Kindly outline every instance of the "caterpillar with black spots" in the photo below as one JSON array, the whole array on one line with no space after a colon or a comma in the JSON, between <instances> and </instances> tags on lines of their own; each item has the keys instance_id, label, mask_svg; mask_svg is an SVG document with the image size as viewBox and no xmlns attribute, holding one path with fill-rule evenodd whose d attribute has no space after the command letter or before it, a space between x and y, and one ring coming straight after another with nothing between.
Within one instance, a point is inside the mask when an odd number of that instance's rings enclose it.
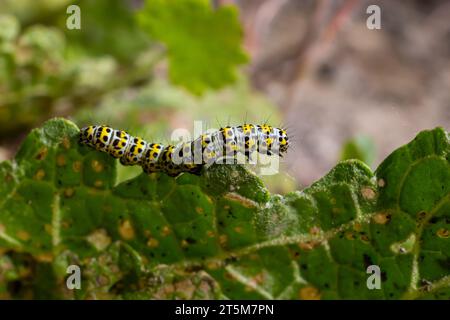
<instances>
[{"instance_id":1,"label":"caterpillar with black spots","mask_svg":"<svg viewBox=\"0 0 450 320\"><path fill-rule=\"evenodd\" d=\"M243 155L245 160L253 160L256 153L281 156L288 151L289 141L287 130L266 125L245 124L238 126L227 126L211 133L206 133L191 142L182 142L176 145L166 145L148 142L139 137L135 137L122 130L117 130L104 125L96 125L85 127L80 130L80 143L91 147L99 151L108 153L115 158L119 158L122 165L140 165L146 173L163 172L171 176L175 177L184 172L200 175L204 167L208 167L214 163L219 163L221 159L233 159L235 164L238 154Z\"/></svg>"}]
</instances>

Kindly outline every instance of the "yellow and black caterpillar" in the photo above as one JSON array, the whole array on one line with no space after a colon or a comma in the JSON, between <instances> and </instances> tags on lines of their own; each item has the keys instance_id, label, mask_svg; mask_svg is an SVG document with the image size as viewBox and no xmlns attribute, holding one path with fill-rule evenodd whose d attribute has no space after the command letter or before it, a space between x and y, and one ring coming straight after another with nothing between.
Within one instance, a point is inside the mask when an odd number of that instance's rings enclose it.
<instances>
[{"instance_id":1,"label":"yellow and black caterpillar","mask_svg":"<svg viewBox=\"0 0 450 320\"><path fill-rule=\"evenodd\" d=\"M176 176L184 172L200 175L203 167L208 166L222 158L229 158L236 159L238 154L244 155L245 159L250 160L255 153L281 156L288 151L289 140L286 130L266 125L245 124L240 126L228 126L211 133L202 134L199 138L189 142L182 142L176 145L166 145L155 143L150 143L138 137L134 137L122 130L117 130L101 125L90 126L80 129L80 143L94 148L99 151L106 152L112 156L119 159L123 165L141 165L145 173L163 172L171 176Z\"/></svg>"}]
</instances>

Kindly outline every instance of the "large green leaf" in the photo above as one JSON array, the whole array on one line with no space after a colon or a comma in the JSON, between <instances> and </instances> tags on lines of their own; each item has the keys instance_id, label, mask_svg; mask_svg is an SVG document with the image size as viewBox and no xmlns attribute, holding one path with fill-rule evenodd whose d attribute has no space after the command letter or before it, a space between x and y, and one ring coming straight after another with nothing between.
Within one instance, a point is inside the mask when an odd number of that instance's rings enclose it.
<instances>
[{"instance_id":1,"label":"large green leaf","mask_svg":"<svg viewBox=\"0 0 450 320\"><path fill-rule=\"evenodd\" d=\"M30 133L13 161L0 163L0 276L0 293L6 290L8 281L22 282L21 291L8 291L11 297L24 297L23 288L29 287L35 297L84 298L223 298L344 299L450 298L450 247L449 243L450 197L450 147L448 134L440 128L422 132L410 143L391 154L374 173L360 161L352 160L341 162L324 177L306 189L283 196L270 195L258 178L241 166L215 165L201 177L185 174L176 179L163 175L142 175L115 186L116 161L106 155L77 144L78 129L74 124L62 119L54 119ZM65 286L66 267L70 264L78 264L83 272L82 290L68 291ZM366 284L369 275L366 271L369 265L378 265L381 271L381 289L369 290ZM24 265L29 266L30 272L16 272Z\"/></svg>"},{"instance_id":2,"label":"large green leaf","mask_svg":"<svg viewBox=\"0 0 450 320\"><path fill-rule=\"evenodd\" d=\"M169 60L169 74L172 81L185 87L195 94L200 94L209 88L216 89L232 82L235 78L235 69L237 65L244 63L247 59L241 48L242 32L237 16L236 8L228 6L215 10L211 8L209 1L203 0L179 0L175 1L159 0L147 0L143 9L139 12L138 19L143 28L149 33L151 37L164 43L166 47Z\"/></svg>"}]
</instances>

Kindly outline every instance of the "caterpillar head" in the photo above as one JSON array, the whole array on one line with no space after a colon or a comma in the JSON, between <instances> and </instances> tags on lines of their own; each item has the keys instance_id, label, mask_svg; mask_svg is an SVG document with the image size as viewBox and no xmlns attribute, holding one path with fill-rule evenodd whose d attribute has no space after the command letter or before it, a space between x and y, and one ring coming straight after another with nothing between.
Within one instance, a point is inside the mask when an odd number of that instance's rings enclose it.
<instances>
[{"instance_id":1,"label":"caterpillar head","mask_svg":"<svg viewBox=\"0 0 450 320\"><path fill-rule=\"evenodd\" d=\"M81 129L80 130L80 135L79 139L80 143L85 144L90 146L94 146L94 138L95 140L94 134L96 130L97 126L89 126Z\"/></svg>"},{"instance_id":2,"label":"caterpillar head","mask_svg":"<svg viewBox=\"0 0 450 320\"><path fill-rule=\"evenodd\" d=\"M281 129L280 132L279 138L279 142L280 148L279 146L280 154L281 155L287 152L289 145L289 139L286 130Z\"/></svg>"}]
</instances>

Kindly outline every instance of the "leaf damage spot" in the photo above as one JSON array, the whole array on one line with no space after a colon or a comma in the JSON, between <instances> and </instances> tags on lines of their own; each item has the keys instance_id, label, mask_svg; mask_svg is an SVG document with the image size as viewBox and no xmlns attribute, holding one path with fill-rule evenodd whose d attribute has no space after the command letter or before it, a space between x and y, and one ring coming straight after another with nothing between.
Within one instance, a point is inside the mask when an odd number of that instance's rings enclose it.
<instances>
[{"instance_id":1,"label":"leaf damage spot","mask_svg":"<svg viewBox=\"0 0 450 320\"><path fill-rule=\"evenodd\" d=\"M361 193L364 199L368 200L372 200L375 199L376 195L377 195L375 191L375 190L371 189L373 188L367 187L365 187L361 188Z\"/></svg>"},{"instance_id":2,"label":"leaf damage spot","mask_svg":"<svg viewBox=\"0 0 450 320\"><path fill-rule=\"evenodd\" d=\"M70 149L71 145L70 139L66 136L64 136L62 140L62 144L63 146L66 150Z\"/></svg>"},{"instance_id":3,"label":"leaf damage spot","mask_svg":"<svg viewBox=\"0 0 450 320\"><path fill-rule=\"evenodd\" d=\"M59 154L56 159L56 162L57 166L62 167L66 165L66 159L64 155L65 154Z\"/></svg>"},{"instance_id":4,"label":"leaf damage spot","mask_svg":"<svg viewBox=\"0 0 450 320\"><path fill-rule=\"evenodd\" d=\"M361 241L365 242L369 242L370 240L368 236L364 233L365 232L361 233L360 237Z\"/></svg>"},{"instance_id":5,"label":"leaf damage spot","mask_svg":"<svg viewBox=\"0 0 450 320\"><path fill-rule=\"evenodd\" d=\"M42 180L45 176L45 171L43 169L39 169L34 176L34 179L37 180Z\"/></svg>"},{"instance_id":6,"label":"leaf damage spot","mask_svg":"<svg viewBox=\"0 0 450 320\"><path fill-rule=\"evenodd\" d=\"M321 295L318 289L312 286L308 286L301 288L299 292L299 298L303 300L320 300L321 296Z\"/></svg>"},{"instance_id":7,"label":"leaf damage spot","mask_svg":"<svg viewBox=\"0 0 450 320\"><path fill-rule=\"evenodd\" d=\"M66 198L70 198L75 194L75 190L74 189L69 187L70 188L66 188L64 191L64 195Z\"/></svg>"},{"instance_id":8,"label":"leaf damage spot","mask_svg":"<svg viewBox=\"0 0 450 320\"><path fill-rule=\"evenodd\" d=\"M107 231L106 230L102 228L103 229L98 229L94 231L86 237L86 240L92 245L99 251L102 251L108 247L111 243L111 239L108 235Z\"/></svg>"},{"instance_id":9,"label":"leaf damage spot","mask_svg":"<svg viewBox=\"0 0 450 320\"><path fill-rule=\"evenodd\" d=\"M47 263L51 263L53 261L53 257L54 258L52 253L44 253L37 255L36 258L37 261Z\"/></svg>"},{"instance_id":10,"label":"leaf damage spot","mask_svg":"<svg viewBox=\"0 0 450 320\"><path fill-rule=\"evenodd\" d=\"M234 231L237 233L241 234L243 232L242 227L238 226L234 228Z\"/></svg>"},{"instance_id":11,"label":"leaf damage spot","mask_svg":"<svg viewBox=\"0 0 450 320\"><path fill-rule=\"evenodd\" d=\"M103 171L104 170L104 166L103 165L100 161L96 160L92 160L91 165L91 166L94 171L98 173Z\"/></svg>"},{"instance_id":12,"label":"leaf damage spot","mask_svg":"<svg viewBox=\"0 0 450 320\"><path fill-rule=\"evenodd\" d=\"M155 248L159 246L159 242L156 238L150 237L147 242L147 246L151 248Z\"/></svg>"},{"instance_id":13,"label":"leaf damage spot","mask_svg":"<svg viewBox=\"0 0 450 320\"><path fill-rule=\"evenodd\" d=\"M78 161L74 161L72 167L73 171L78 173L79 172L81 171L82 165L81 161L77 160Z\"/></svg>"},{"instance_id":14,"label":"leaf damage spot","mask_svg":"<svg viewBox=\"0 0 450 320\"><path fill-rule=\"evenodd\" d=\"M188 247L189 244L188 241L187 242L184 238L181 242L181 247L184 248Z\"/></svg>"},{"instance_id":15,"label":"leaf damage spot","mask_svg":"<svg viewBox=\"0 0 450 320\"><path fill-rule=\"evenodd\" d=\"M374 215L372 219L377 224L384 224L382 225L389 223L391 219L391 215L388 213L382 212Z\"/></svg>"},{"instance_id":16,"label":"leaf damage spot","mask_svg":"<svg viewBox=\"0 0 450 320\"><path fill-rule=\"evenodd\" d=\"M228 241L228 239L227 235L223 234L219 236L219 243L221 246L225 246Z\"/></svg>"},{"instance_id":17,"label":"leaf damage spot","mask_svg":"<svg viewBox=\"0 0 450 320\"><path fill-rule=\"evenodd\" d=\"M450 231L449 230L444 228L440 228L436 233L438 237L446 239L449 238L450 234Z\"/></svg>"},{"instance_id":18,"label":"leaf damage spot","mask_svg":"<svg viewBox=\"0 0 450 320\"><path fill-rule=\"evenodd\" d=\"M40 149L35 158L39 161L44 160L46 157L48 153L48 149L45 147L44 147Z\"/></svg>"},{"instance_id":19,"label":"leaf damage spot","mask_svg":"<svg viewBox=\"0 0 450 320\"><path fill-rule=\"evenodd\" d=\"M171 230L169 226L166 225L162 228L161 235L165 237L171 234Z\"/></svg>"},{"instance_id":20,"label":"leaf damage spot","mask_svg":"<svg viewBox=\"0 0 450 320\"><path fill-rule=\"evenodd\" d=\"M128 240L132 240L135 236L135 232L133 227L130 221L128 220L124 220L119 226L119 230L118 228L119 233L123 239Z\"/></svg>"},{"instance_id":21,"label":"leaf damage spot","mask_svg":"<svg viewBox=\"0 0 450 320\"><path fill-rule=\"evenodd\" d=\"M345 238L348 240L355 240L356 238L355 234L353 232L349 231L348 230L345 234Z\"/></svg>"},{"instance_id":22,"label":"leaf damage spot","mask_svg":"<svg viewBox=\"0 0 450 320\"><path fill-rule=\"evenodd\" d=\"M416 220L418 224L421 224L427 215L428 214L424 211L419 211L421 212L417 213L417 217Z\"/></svg>"},{"instance_id":23,"label":"leaf damage spot","mask_svg":"<svg viewBox=\"0 0 450 320\"><path fill-rule=\"evenodd\" d=\"M400 242L392 243L390 247L391 251L397 254L404 254L411 253L413 250L416 240L416 236L413 232L406 240Z\"/></svg>"},{"instance_id":24,"label":"leaf damage spot","mask_svg":"<svg viewBox=\"0 0 450 320\"><path fill-rule=\"evenodd\" d=\"M100 188L103 186L103 181L98 179L98 180L95 181L94 184L95 187Z\"/></svg>"},{"instance_id":25,"label":"leaf damage spot","mask_svg":"<svg viewBox=\"0 0 450 320\"><path fill-rule=\"evenodd\" d=\"M27 231L23 230L21 230L16 233L18 238L23 241L28 241L30 239L30 235Z\"/></svg>"},{"instance_id":26,"label":"leaf damage spot","mask_svg":"<svg viewBox=\"0 0 450 320\"><path fill-rule=\"evenodd\" d=\"M378 187L382 188L386 185L385 180L380 178L377 182Z\"/></svg>"},{"instance_id":27,"label":"leaf damage spot","mask_svg":"<svg viewBox=\"0 0 450 320\"><path fill-rule=\"evenodd\" d=\"M206 264L206 268L209 270L216 270L222 267L222 263L219 261L210 261ZM226 275L229 273L224 274Z\"/></svg>"}]
</instances>

